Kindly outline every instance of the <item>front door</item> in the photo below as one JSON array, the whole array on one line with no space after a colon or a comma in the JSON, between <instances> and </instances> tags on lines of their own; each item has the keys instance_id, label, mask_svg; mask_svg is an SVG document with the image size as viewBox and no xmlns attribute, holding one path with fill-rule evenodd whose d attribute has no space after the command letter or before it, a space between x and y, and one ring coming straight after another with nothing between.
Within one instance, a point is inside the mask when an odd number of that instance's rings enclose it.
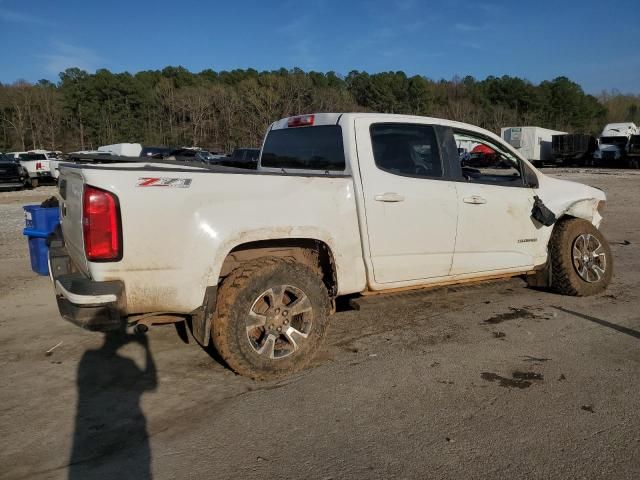
<instances>
[{"instance_id":1,"label":"front door","mask_svg":"<svg viewBox=\"0 0 640 480\"><path fill-rule=\"evenodd\" d=\"M496 142L478 135L454 130L455 139L472 147L470 151L462 160L462 180L457 185L459 215L456 245L452 270L452 275L505 271L516 269L525 269L533 266L538 239L538 231L531 217L535 192L524 183L521 162L503 146Z\"/></svg>"},{"instance_id":2,"label":"front door","mask_svg":"<svg viewBox=\"0 0 640 480\"><path fill-rule=\"evenodd\" d=\"M370 258L376 283L387 284L398 282L407 282L449 275L453 258L458 210L455 182L446 181L435 129L432 125L417 123L378 123L362 118L355 122L360 171L362 179Z\"/></svg>"}]
</instances>

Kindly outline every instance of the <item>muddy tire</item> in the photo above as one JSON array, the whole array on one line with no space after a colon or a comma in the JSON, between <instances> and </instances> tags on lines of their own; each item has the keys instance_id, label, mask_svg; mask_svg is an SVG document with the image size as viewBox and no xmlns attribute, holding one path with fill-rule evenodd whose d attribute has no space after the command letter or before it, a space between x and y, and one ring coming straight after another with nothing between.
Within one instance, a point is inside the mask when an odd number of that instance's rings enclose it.
<instances>
[{"instance_id":1,"label":"muddy tire","mask_svg":"<svg viewBox=\"0 0 640 480\"><path fill-rule=\"evenodd\" d=\"M31 178L29 182L30 188L33 189L37 188L39 185L39 180L36 178Z\"/></svg>"},{"instance_id":2,"label":"muddy tire","mask_svg":"<svg viewBox=\"0 0 640 480\"><path fill-rule=\"evenodd\" d=\"M611 280L613 267L611 251L608 243L600 231L589 222L581 219L567 219L556 224L549 243L549 250L551 265L551 288L559 294L574 296L587 296L599 293L606 289Z\"/></svg>"},{"instance_id":3,"label":"muddy tire","mask_svg":"<svg viewBox=\"0 0 640 480\"><path fill-rule=\"evenodd\" d=\"M325 337L330 309L330 299L323 281L317 272L302 264L282 258L265 257L244 264L229 275L222 284L218 292L217 306L212 325L213 342L219 354L232 369L239 374L256 379L271 379L281 377L300 370L310 361Z\"/></svg>"}]
</instances>

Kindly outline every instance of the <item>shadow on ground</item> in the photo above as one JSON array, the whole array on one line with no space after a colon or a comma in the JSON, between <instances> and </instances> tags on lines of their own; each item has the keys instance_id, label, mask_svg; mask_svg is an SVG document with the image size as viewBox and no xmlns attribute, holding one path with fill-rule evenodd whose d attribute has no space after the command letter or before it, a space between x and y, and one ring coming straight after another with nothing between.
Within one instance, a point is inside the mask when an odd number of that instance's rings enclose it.
<instances>
[{"instance_id":1,"label":"shadow on ground","mask_svg":"<svg viewBox=\"0 0 640 480\"><path fill-rule=\"evenodd\" d=\"M69 465L69 479L83 479L112 478L115 473L119 478L151 479L151 454L145 417L140 406L141 395L145 392L155 390L157 383L156 367L149 348L147 336L135 336L119 331L105 334L103 345L98 349L85 352L79 364L77 376L78 399L72 450ZM121 348L132 342L139 344L145 351L145 368L139 368L133 360L118 353Z\"/></svg>"},{"instance_id":2,"label":"shadow on ground","mask_svg":"<svg viewBox=\"0 0 640 480\"><path fill-rule=\"evenodd\" d=\"M572 315L589 321L608 328L612 329L621 333L640 339L640 332L636 330L613 323L606 320L595 317L571 310L561 307L555 306L554 308L558 310Z\"/></svg>"}]
</instances>

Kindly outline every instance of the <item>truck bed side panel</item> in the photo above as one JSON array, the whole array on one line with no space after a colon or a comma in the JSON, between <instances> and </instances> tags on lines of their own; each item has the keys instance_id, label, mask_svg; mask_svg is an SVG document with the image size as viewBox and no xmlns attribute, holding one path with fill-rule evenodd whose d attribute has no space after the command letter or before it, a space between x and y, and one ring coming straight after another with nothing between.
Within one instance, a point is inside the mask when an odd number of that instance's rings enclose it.
<instances>
[{"instance_id":1,"label":"truck bed side panel","mask_svg":"<svg viewBox=\"0 0 640 480\"><path fill-rule=\"evenodd\" d=\"M217 284L219 272L228 253L236 246L250 241L290 238L307 238L323 241L331 248L336 264L339 294L362 291L366 287L352 177L340 177L244 174L227 174L200 170L188 171L111 170L83 168L85 183L114 192L118 196L121 208L124 252L122 261L113 263L88 263L88 269L95 280L124 280L128 313L155 311L189 312L201 305L206 287ZM168 186L136 186L151 177L191 180L186 187Z\"/></svg>"}]
</instances>

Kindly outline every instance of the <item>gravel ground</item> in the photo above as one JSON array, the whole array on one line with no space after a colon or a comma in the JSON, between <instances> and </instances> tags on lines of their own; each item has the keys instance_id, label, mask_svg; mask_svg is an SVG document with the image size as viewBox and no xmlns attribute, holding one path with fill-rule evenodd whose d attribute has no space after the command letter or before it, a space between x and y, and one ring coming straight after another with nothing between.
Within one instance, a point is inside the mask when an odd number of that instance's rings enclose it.
<instances>
[{"instance_id":1,"label":"gravel ground","mask_svg":"<svg viewBox=\"0 0 640 480\"><path fill-rule=\"evenodd\" d=\"M108 348L101 335L79 330L59 318L48 278L30 273L22 226L21 204L44 200L52 190L0 194L0 311L0 402L3 406L0 421L0 477L10 479L210 478L262 478L358 479L367 478L531 478L640 479L640 320L638 294L640 283L640 214L640 176L637 172L555 169L547 173L601 187L609 194L603 229L611 244L616 267L613 283L604 294L587 298L564 297L527 288L520 279L359 299L360 310L341 311L333 318L328 341L310 368L284 381L257 383L235 375L219 363L212 351L199 348L189 336L173 326L154 327L143 342L129 342L116 351Z\"/></svg>"}]
</instances>

